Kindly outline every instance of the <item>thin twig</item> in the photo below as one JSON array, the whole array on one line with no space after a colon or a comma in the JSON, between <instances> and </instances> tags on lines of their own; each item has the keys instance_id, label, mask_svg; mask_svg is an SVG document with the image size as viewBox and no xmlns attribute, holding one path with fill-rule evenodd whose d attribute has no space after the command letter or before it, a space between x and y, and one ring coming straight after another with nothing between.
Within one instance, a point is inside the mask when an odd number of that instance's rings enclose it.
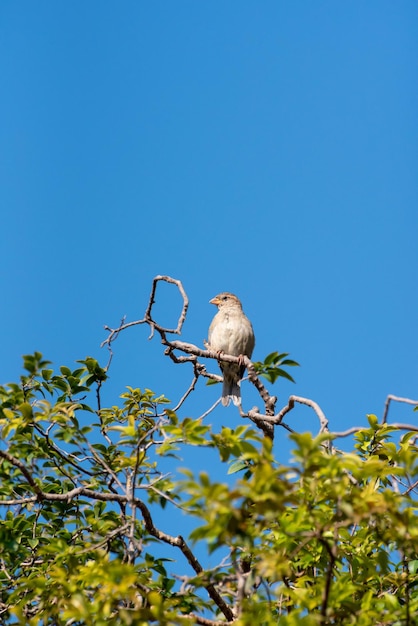
<instances>
[{"instance_id":1,"label":"thin twig","mask_svg":"<svg viewBox=\"0 0 418 626\"><path fill-rule=\"evenodd\" d=\"M382 423L386 423L390 404L392 400L393 401L400 402L412 405L418 406L418 400L414 400L407 398L395 396L390 394L389 396L388 394L385 404L384 413L382 419Z\"/></svg>"},{"instance_id":2,"label":"thin twig","mask_svg":"<svg viewBox=\"0 0 418 626\"><path fill-rule=\"evenodd\" d=\"M14 466L19 469L26 479L29 484L35 492L37 496L37 499L41 500L44 499L44 494L42 490L36 482L22 461L5 451L0 450L0 456L4 459L8 461Z\"/></svg>"},{"instance_id":3,"label":"thin twig","mask_svg":"<svg viewBox=\"0 0 418 626\"><path fill-rule=\"evenodd\" d=\"M369 428L366 426L356 426L348 429L344 431L336 432L331 432L329 433L332 438L343 438L364 430L366 430ZM388 427L397 430L404 430L410 432L418 432L418 426L409 424L399 423L393 423L387 424Z\"/></svg>"}]
</instances>

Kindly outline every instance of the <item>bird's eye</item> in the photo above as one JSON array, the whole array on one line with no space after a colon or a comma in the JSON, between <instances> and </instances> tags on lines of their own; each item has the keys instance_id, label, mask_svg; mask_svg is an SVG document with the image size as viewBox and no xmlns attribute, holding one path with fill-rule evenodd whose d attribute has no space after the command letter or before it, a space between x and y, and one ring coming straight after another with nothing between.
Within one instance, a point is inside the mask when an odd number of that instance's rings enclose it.
<instances>
[{"instance_id":1,"label":"bird's eye","mask_svg":"<svg viewBox=\"0 0 418 626\"><path fill-rule=\"evenodd\" d=\"M225 295L222 297L222 300L225 300L223 301L227 300L228 297Z\"/></svg>"}]
</instances>

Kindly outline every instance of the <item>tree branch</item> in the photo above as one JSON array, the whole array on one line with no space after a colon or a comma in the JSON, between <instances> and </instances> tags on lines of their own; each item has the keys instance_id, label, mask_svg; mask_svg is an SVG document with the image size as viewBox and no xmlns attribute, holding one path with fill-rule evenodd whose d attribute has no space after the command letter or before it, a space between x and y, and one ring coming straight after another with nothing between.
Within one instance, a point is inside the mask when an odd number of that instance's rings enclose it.
<instances>
[{"instance_id":1,"label":"tree branch","mask_svg":"<svg viewBox=\"0 0 418 626\"><path fill-rule=\"evenodd\" d=\"M146 323L151 327L150 339L157 332L163 345L167 347L164 354L176 363L193 362L195 377L190 387L182 397L177 406L179 408L194 388L200 376L217 380L223 380L220 376L207 372L205 366L199 362L197 358L205 358L232 363L242 364L242 358L213 351L205 341L206 350L187 342L167 338L168 333L180 335L186 316L189 302L181 281L167 276L156 276L153 280L151 292L144 318L133 322L125 323L125 317L117 329L113 329L108 326L104 327L109 333L108 337L102 342L101 347L107 346L112 355L111 343L118 337L119 333L133 326ZM183 300L183 304L176 328L166 328L157 323L152 314L152 310L156 300L157 285L161 281L177 285ZM265 412L267 416L273 417L275 404L277 400L276 396L271 396L260 380L251 361L248 357L244 357L244 362L247 368L249 380L257 389L265 405ZM250 417L258 427L262 429L265 434L273 438L274 428L274 422L260 418L254 415ZM184 354L180 356L176 355L176 351ZM242 417L247 416L240 410Z\"/></svg>"},{"instance_id":2,"label":"tree branch","mask_svg":"<svg viewBox=\"0 0 418 626\"><path fill-rule=\"evenodd\" d=\"M151 328L150 339L156 331L160 337L161 342L166 348L164 354L176 363L192 362L194 370L194 376L193 381L176 406L176 410L180 407L194 389L200 376L216 380L223 380L220 376L206 371L205 367L198 359L212 359L229 363L242 363L242 358L213 351L205 341L205 349L187 342L167 338L167 334L175 334L180 335L187 313L189 302L181 281L168 276L158 275L153 279L151 293L143 319L132 322L126 323L124 317L118 328L112 329L106 325L105 328L109 333L108 337L101 343L102 348L106 344L112 355L111 344L123 330L139 324L148 324ZM273 438L274 426L279 425L294 433L287 424L283 423L283 417L294 408L296 403L303 404L313 409L319 419L320 433L328 432L328 420L320 407L314 400L294 395L290 396L287 404L276 415L275 410L277 398L268 391L259 378L252 362L248 357L244 357L244 361L248 374L248 378L257 390L264 404L264 412L260 412L256 406L246 413L239 407L241 417L250 419L267 435ZM183 305L178 320L176 328L166 328L158 324L152 315L152 310L156 300L157 286L162 281L176 285L183 300ZM386 423L390 402L395 401L418 406L418 400L415 400L389 395L386 400L382 423ZM333 433L333 437L345 437L361 429L360 427L339 433ZM418 430L414 426L399 425L400 429ZM176 352L184 353L180 357Z\"/></svg>"},{"instance_id":3,"label":"tree branch","mask_svg":"<svg viewBox=\"0 0 418 626\"><path fill-rule=\"evenodd\" d=\"M85 496L94 500L109 502L119 502L117 503L138 507L141 511L145 526L150 535L165 543L179 548L193 569L198 574L204 571L200 563L191 550L187 543L181 535L175 537L160 530L154 525L150 511L144 502L138 498L129 496L128 494L108 493L99 492L83 487L78 487L65 493L56 493L44 492L37 484L29 471L21 461L7 452L0 450L0 456L8 461L22 472L29 484L36 493L36 497L24 499L24 503L40 501L60 501L69 502L80 496ZM225 601L212 583L209 583L205 585L209 595L224 615L228 621L233 621L234 615L230 607ZM10 501L0 500L0 504L9 505Z\"/></svg>"},{"instance_id":4,"label":"tree branch","mask_svg":"<svg viewBox=\"0 0 418 626\"><path fill-rule=\"evenodd\" d=\"M418 406L418 400L413 400L408 398L393 396L395 395L388 395L385 404L384 413L382 419L382 423L386 423L387 418L390 404L392 400L393 401L405 403L412 405Z\"/></svg>"},{"instance_id":5,"label":"tree branch","mask_svg":"<svg viewBox=\"0 0 418 626\"><path fill-rule=\"evenodd\" d=\"M23 463L18 459L13 456L6 451L0 450L0 457L8 461L14 466L19 469L35 492L37 496L37 499L43 499L43 492L34 479Z\"/></svg>"}]
</instances>

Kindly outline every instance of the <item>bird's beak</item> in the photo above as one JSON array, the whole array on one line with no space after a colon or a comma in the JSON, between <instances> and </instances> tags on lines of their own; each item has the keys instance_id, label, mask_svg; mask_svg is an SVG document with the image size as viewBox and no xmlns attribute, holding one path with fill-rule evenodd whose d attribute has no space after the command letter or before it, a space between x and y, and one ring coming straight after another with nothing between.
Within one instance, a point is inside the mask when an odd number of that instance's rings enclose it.
<instances>
[{"instance_id":1,"label":"bird's beak","mask_svg":"<svg viewBox=\"0 0 418 626\"><path fill-rule=\"evenodd\" d=\"M219 303L219 299L216 297L213 298L208 302L214 305L218 305Z\"/></svg>"}]
</instances>

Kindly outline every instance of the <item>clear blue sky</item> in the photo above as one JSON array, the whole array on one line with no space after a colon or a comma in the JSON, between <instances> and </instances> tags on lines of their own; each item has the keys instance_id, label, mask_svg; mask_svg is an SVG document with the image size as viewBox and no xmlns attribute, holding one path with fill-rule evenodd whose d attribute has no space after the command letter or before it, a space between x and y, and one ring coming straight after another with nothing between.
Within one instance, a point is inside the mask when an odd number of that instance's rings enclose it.
<instances>
[{"instance_id":1,"label":"clear blue sky","mask_svg":"<svg viewBox=\"0 0 418 626\"><path fill-rule=\"evenodd\" d=\"M255 361L276 350L289 352L303 366L292 372L298 384L279 381L274 387L280 409L292 392L318 401L336 431L364 423L366 413L381 413L387 393L418 397L418 5L417 1L316 2L301 1L159 2L38 2L3 0L0 6L0 47L2 94L0 99L1 305L0 383L16 379L21 372L21 355L38 349L58 367L91 354L106 364L107 354L98 347L105 336L103 324L116 325L125 313L129 321L142 318L154 275L167 274L182 280L191 302L183 339L201 345L215 310L207 301L223 289L239 295L256 331ZM113 404L126 385L151 388L176 402L192 377L189 368L168 363L157 340L148 343L145 327L128 330L114 345L115 353L107 394ZM182 413L198 416L219 396L220 388L201 385ZM296 430L317 430L317 421L308 409L300 408L287 419ZM241 421L233 408L220 408L208 419L216 427ZM167 288L164 295L164 318L172 322L178 315L178 296ZM396 407L391 417L405 421L417 419L409 407ZM248 383L244 388L244 406L249 409L257 400Z\"/></svg>"}]
</instances>

